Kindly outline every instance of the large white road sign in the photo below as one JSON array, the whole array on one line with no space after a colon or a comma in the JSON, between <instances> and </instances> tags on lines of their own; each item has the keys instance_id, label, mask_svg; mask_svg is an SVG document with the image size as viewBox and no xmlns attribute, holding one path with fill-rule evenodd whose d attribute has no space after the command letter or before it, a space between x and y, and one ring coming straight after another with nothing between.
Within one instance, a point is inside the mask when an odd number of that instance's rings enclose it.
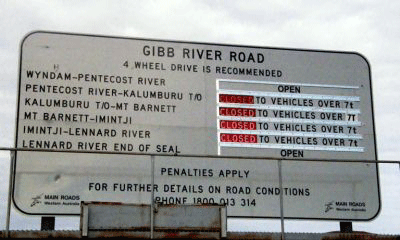
<instances>
[{"instance_id":1,"label":"large white road sign","mask_svg":"<svg viewBox=\"0 0 400 240\"><path fill-rule=\"evenodd\" d=\"M351 160L377 160L373 116L370 70L367 60L357 53L269 48L111 37L45 32L34 32L22 40L21 50L16 139L16 147L28 150L50 150L56 152L19 151L16 156L14 203L23 212L30 214L79 214L79 201L117 201L141 203L150 203L152 189L158 202L171 203L227 203L229 216L246 217L279 217L279 192L284 192L285 216L293 218L370 220L379 212L380 206L377 164L351 163L283 162L284 188L279 190L276 159ZM137 153L172 156L155 156L155 185L151 186L151 162L149 156L124 155L120 153ZM267 160L254 160L264 156ZM198 156L189 158L184 155Z\"/></svg>"}]
</instances>

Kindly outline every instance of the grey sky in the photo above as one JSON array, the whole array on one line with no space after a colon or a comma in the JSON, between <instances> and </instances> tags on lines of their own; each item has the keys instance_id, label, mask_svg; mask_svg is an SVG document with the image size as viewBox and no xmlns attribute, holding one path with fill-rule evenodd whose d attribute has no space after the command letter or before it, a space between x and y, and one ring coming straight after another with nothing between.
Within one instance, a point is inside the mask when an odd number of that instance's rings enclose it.
<instances>
[{"instance_id":1,"label":"grey sky","mask_svg":"<svg viewBox=\"0 0 400 240\"><path fill-rule=\"evenodd\" d=\"M359 52L369 60L372 72L373 91L378 148L378 157L382 160L399 160L400 127L397 118L400 114L399 82L397 78L400 74L400 47L398 43L400 35L400 1L379 1L337 1L258 1L254 0L236 1L153 1L36 1L0 0L0 6L0 105L0 147L12 147L14 143L14 130L18 73L19 43L26 34L35 30L42 30L103 35L219 43L276 47ZM398 216L400 209L396 204L400 196L400 173L398 165L381 166L382 212L377 219L369 223L356 223L355 229L372 232L393 233L400 233ZM7 195L9 158L7 152L0 152L1 181L0 190L0 227L4 228ZM338 229L338 222L319 222L289 221L287 231L332 231ZM276 221L253 220L251 221L235 220L230 222L230 230L245 230L272 231L267 227L270 222L273 226L272 232L280 228ZM39 227L38 218L26 217L13 213L13 228L31 229ZM76 227L76 220L68 219L57 223L59 227Z\"/></svg>"}]
</instances>

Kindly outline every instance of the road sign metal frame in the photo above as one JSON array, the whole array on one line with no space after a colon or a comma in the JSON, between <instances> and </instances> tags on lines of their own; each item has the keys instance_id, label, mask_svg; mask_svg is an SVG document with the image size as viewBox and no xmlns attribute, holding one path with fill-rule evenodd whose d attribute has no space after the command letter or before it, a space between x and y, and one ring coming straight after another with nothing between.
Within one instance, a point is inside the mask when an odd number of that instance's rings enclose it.
<instances>
[{"instance_id":1,"label":"road sign metal frame","mask_svg":"<svg viewBox=\"0 0 400 240\"><path fill-rule=\"evenodd\" d=\"M184 44L193 45L197 44L207 46L231 47L242 48L260 49L269 50L287 51L304 52L320 53L341 54L351 54L362 58L368 66L369 76L370 93L371 111L371 115L372 119L370 119L372 128L371 131L372 137L374 144L374 149L373 151L375 156L372 156L372 159L367 159L370 160L377 161L378 157L377 156L376 141L373 106L372 91L371 74L369 64L367 60L361 55L357 53L352 52L330 51L298 49L273 48L239 45L217 44L194 42L171 41L165 40L145 39L137 38L129 38L105 36L95 35L79 34L69 33L63 33L39 31L28 34L21 43L20 67L19 78L18 103L17 109L16 128L15 146L18 147L18 134L20 110L21 90L22 62L23 50L22 52L24 41L30 36L36 34L55 34L67 36L75 36L95 38L129 40L148 41L153 43L180 44ZM381 206L379 183L378 163L375 163L376 170L378 198L379 204L378 210L373 218L367 219L335 219L337 218L329 219L322 219L325 220L344 220L361 221L370 220L374 218L379 213ZM331 160L335 162L335 159L332 158L323 160L327 161ZM282 159L286 159L297 160L294 158L287 158L283 157ZM14 204L18 209L18 205L15 202L13 193ZM13 170L16 171L17 165L16 163ZM148 154L152 156L156 156L158 154ZM220 157L216 156L204 155L210 157ZM307 219L320 219L318 218L304 218ZM349 159L349 163L350 162L355 159L350 159ZM58 215L56 214L52 213L48 215ZM68 214L59 214L62 215L70 215ZM193 156L201 156L197 154ZM14 177L14 184L15 182L15 175ZM76 214L70 214L73 215L78 215ZM269 218L267 217L261 217L264 218ZM354 160L356 161L359 159Z\"/></svg>"}]
</instances>

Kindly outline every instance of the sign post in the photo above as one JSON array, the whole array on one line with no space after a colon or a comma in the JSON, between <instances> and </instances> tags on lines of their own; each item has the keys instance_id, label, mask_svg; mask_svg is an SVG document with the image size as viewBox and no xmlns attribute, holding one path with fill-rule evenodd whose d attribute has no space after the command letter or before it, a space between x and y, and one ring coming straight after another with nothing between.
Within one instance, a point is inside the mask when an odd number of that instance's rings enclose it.
<instances>
[{"instance_id":1,"label":"sign post","mask_svg":"<svg viewBox=\"0 0 400 240\"><path fill-rule=\"evenodd\" d=\"M180 204L221 203L228 205L228 216L243 217L279 218L279 196L284 195L285 218L348 220L370 220L378 214L380 205L377 164L353 163L358 160L377 161L372 103L370 68L365 58L356 53L270 48L112 37L46 32L34 32L23 38L21 49L16 136L16 147L31 151L19 151L16 156L14 202L18 209L27 214L72 215L79 214L79 201L121 201L148 204L153 193L156 202ZM277 160L282 160L283 187L279 186ZM325 160L351 160L347 162L334 163ZM285 161L284 159L302 160L302 162ZM322 162L306 162L307 158Z\"/></svg>"},{"instance_id":2,"label":"sign post","mask_svg":"<svg viewBox=\"0 0 400 240\"><path fill-rule=\"evenodd\" d=\"M47 216L45 217L41 217L41 231L53 231L55 228L55 217L51 217Z\"/></svg>"}]
</instances>

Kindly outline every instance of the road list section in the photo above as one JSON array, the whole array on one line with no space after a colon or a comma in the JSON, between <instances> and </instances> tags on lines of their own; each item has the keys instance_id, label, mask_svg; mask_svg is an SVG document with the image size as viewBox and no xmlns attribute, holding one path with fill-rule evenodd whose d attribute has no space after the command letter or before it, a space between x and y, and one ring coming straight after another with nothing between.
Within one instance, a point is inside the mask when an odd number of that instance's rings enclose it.
<instances>
[{"instance_id":1,"label":"road list section","mask_svg":"<svg viewBox=\"0 0 400 240\"><path fill-rule=\"evenodd\" d=\"M187 111L182 109L182 102L187 102L195 98L202 98L201 94L184 91L182 89L170 90L167 77L145 77L134 75L115 75L104 73L99 74L89 73L59 72L60 65L56 64L52 72L35 69L28 69L22 73L25 83L21 85L21 90L24 96L20 101L20 108L24 110L21 115L19 146L23 148L62 150L133 152L145 152L179 154L183 146L179 146L168 141L152 144L157 135L152 128L143 123L156 114L156 118L166 115L173 116ZM141 119L136 116L139 114L147 115Z\"/></svg>"}]
</instances>

